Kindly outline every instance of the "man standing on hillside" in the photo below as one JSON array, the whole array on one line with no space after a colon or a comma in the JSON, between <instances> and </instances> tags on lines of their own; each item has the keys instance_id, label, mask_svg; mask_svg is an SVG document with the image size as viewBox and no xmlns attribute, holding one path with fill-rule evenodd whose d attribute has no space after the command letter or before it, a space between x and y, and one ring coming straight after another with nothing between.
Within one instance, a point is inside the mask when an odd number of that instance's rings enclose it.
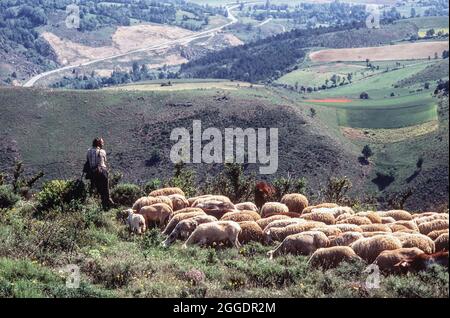
<instances>
[{"instance_id":1,"label":"man standing on hillside","mask_svg":"<svg viewBox=\"0 0 450 318\"><path fill-rule=\"evenodd\" d=\"M110 197L109 187L108 172L106 164L106 151L103 149L104 145L104 140L101 138L97 138L93 140L92 148L88 149L87 156L86 169L87 178L91 178L91 186L96 188L101 197L102 205L103 209L106 210L112 207L114 203Z\"/></svg>"}]
</instances>

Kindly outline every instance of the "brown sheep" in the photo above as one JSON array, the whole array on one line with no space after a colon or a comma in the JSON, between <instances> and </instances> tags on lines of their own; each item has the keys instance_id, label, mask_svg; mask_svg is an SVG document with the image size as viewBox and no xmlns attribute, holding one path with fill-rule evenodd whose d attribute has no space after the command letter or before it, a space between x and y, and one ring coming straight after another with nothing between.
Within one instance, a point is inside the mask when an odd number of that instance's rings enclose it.
<instances>
[{"instance_id":1,"label":"brown sheep","mask_svg":"<svg viewBox=\"0 0 450 318\"><path fill-rule=\"evenodd\" d=\"M348 246L352 244L354 242L362 238L364 238L363 237L362 233L358 232L345 232L341 234L332 238L330 238L330 246Z\"/></svg>"},{"instance_id":2,"label":"brown sheep","mask_svg":"<svg viewBox=\"0 0 450 318\"><path fill-rule=\"evenodd\" d=\"M339 235L343 233L342 232L338 227L332 225L330 226L313 228L313 230L322 232L328 237L334 237Z\"/></svg>"},{"instance_id":3,"label":"brown sheep","mask_svg":"<svg viewBox=\"0 0 450 318\"><path fill-rule=\"evenodd\" d=\"M261 218L259 214L258 213L254 211L250 211L242 210L243 211L238 211L228 212L222 216L223 217L219 220L228 221L242 222L245 221L257 221Z\"/></svg>"},{"instance_id":4,"label":"brown sheep","mask_svg":"<svg viewBox=\"0 0 450 318\"><path fill-rule=\"evenodd\" d=\"M286 219L290 219L290 217L283 215L275 215L265 218L261 218L260 220L256 221L259 226L263 229L270 223L273 221L278 220Z\"/></svg>"},{"instance_id":5,"label":"brown sheep","mask_svg":"<svg viewBox=\"0 0 450 318\"><path fill-rule=\"evenodd\" d=\"M350 246L355 252L359 256L368 263L372 263L378 256L382 252L386 250L394 250L403 247L399 239L390 235L381 235L372 237L360 239L351 244Z\"/></svg>"},{"instance_id":6,"label":"brown sheep","mask_svg":"<svg viewBox=\"0 0 450 318\"><path fill-rule=\"evenodd\" d=\"M338 228L343 232L363 232L359 225L354 224L340 223L335 225Z\"/></svg>"},{"instance_id":7,"label":"brown sheep","mask_svg":"<svg viewBox=\"0 0 450 318\"><path fill-rule=\"evenodd\" d=\"M273 215L283 215L287 216L291 218L300 218L301 216L301 214L293 212L281 212Z\"/></svg>"},{"instance_id":8,"label":"brown sheep","mask_svg":"<svg viewBox=\"0 0 450 318\"><path fill-rule=\"evenodd\" d=\"M216 222L217 220L215 217L207 215L201 215L182 220L176 225L174 229L167 238L162 244L165 248L178 239L182 240L186 240L197 227L198 225L211 222Z\"/></svg>"},{"instance_id":9,"label":"brown sheep","mask_svg":"<svg viewBox=\"0 0 450 318\"><path fill-rule=\"evenodd\" d=\"M449 249L449 232L441 234L434 242L435 244L435 248L436 252L444 251L448 251Z\"/></svg>"},{"instance_id":10,"label":"brown sheep","mask_svg":"<svg viewBox=\"0 0 450 318\"><path fill-rule=\"evenodd\" d=\"M231 221L218 221L214 222L206 223L199 225L189 237L184 244L183 247L186 248L191 245L208 246L212 246L215 244L219 245L221 243L231 243L234 247L238 248L242 247L238 240L238 237L241 231L241 227L238 223Z\"/></svg>"},{"instance_id":11,"label":"brown sheep","mask_svg":"<svg viewBox=\"0 0 450 318\"><path fill-rule=\"evenodd\" d=\"M306 214L311 212L313 210L311 209L322 208L331 208L338 207L338 205L334 203L321 203L316 205L305 207L302 212L302 214Z\"/></svg>"},{"instance_id":12,"label":"brown sheep","mask_svg":"<svg viewBox=\"0 0 450 318\"><path fill-rule=\"evenodd\" d=\"M206 213L202 211L201 212L197 211L193 211L195 212L180 213L172 217L171 219L162 233L165 235L169 235L175 228L178 223L183 220L186 219L201 215L206 215Z\"/></svg>"},{"instance_id":13,"label":"brown sheep","mask_svg":"<svg viewBox=\"0 0 450 318\"><path fill-rule=\"evenodd\" d=\"M198 208L197 208L188 207L183 209L175 211L172 213L171 218L172 218L176 215L185 213L196 212L205 212L202 209Z\"/></svg>"},{"instance_id":14,"label":"brown sheep","mask_svg":"<svg viewBox=\"0 0 450 318\"><path fill-rule=\"evenodd\" d=\"M161 203L165 203L169 205L172 208L172 204L170 200L170 204L168 204L164 198L158 197L142 197L135 201L135 202L132 207L133 210L137 212L135 213L139 213L141 208L145 206L151 206L152 204Z\"/></svg>"},{"instance_id":15,"label":"brown sheep","mask_svg":"<svg viewBox=\"0 0 450 318\"><path fill-rule=\"evenodd\" d=\"M307 264L315 268L320 267L324 269L328 269L337 267L341 262L347 262L351 261L355 259L361 259L356 254L350 247L346 246L332 246L334 247L320 248L315 251L309 259Z\"/></svg>"},{"instance_id":16,"label":"brown sheep","mask_svg":"<svg viewBox=\"0 0 450 318\"><path fill-rule=\"evenodd\" d=\"M314 252L319 248L325 247L329 246L329 240L325 234L319 231L305 231L307 232L299 233L287 236L274 250L268 252L269 259L285 254L304 255L308 255Z\"/></svg>"},{"instance_id":17,"label":"brown sheep","mask_svg":"<svg viewBox=\"0 0 450 318\"><path fill-rule=\"evenodd\" d=\"M175 211L179 210L189 207L189 203L187 199L182 195L178 194L172 194L167 197L171 200L174 212Z\"/></svg>"},{"instance_id":18,"label":"brown sheep","mask_svg":"<svg viewBox=\"0 0 450 318\"><path fill-rule=\"evenodd\" d=\"M155 190L150 193L149 196L157 197L160 196L168 196L174 194L178 194L184 196L186 195L184 193L180 188L176 187L171 187L169 188L164 188Z\"/></svg>"},{"instance_id":19,"label":"brown sheep","mask_svg":"<svg viewBox=\"0 0 450 318\"><path fill-rule=\"evenodd\" d=\"M345 214L342 214L335 218L336 222L337 223L341 221L345 220L350 217L354 215L347 213L343 213Z\"/></svg>"},{"instance_id":20,"label":"brown sheep","mask_svg":"<svg viewBox=\"0 0 450 318\"><path fill-rule=\"evenodd\" d=\"M245 202L241 203L235 204L235 208L238 210L253 211L257 212L259 211L257 207L254 203L250 202Z\"/></svg>"},{"instance_id":21,"label":"brown sheep","mask_svg":"<svg viewBox=\"0 0 450 318\"><path fill-rule=\"evenodd\" d=\"M265 232L265 239L268 244L274 241L283 241L287 236L303 232L308 231L316 227L322 227L327 226L321 222L310 221L310 222L294 224L289 225L283 228L272 228Z\"/></svg>"},{"instance_id":22,"label":"brown sheep","mask_svg":"<svg viewBox=\"0 0 450 318\"><path fill-rule=\"evenodd\" d=\"M241 231L238 237L240 243L242 244L246 244L253 241L254 242L264 243L264 236L262 230L258 224L254 221L244 221L242 222L238 222L241 227Z\"/></svg>"},{"instance_id":23,"label":"brown sheep","mask_svg":"<svg viewBox=\"0 0 450 318\"><path fill-rule=\"evenodd\" d=\"M449 228L449 220L437 219L429 222L421 223L418 225L420 233L423 234L427 235L429 233L433 231L447 229Z\"/></svg>"},{"instance_id":24,"label":"brown sheep","mask_svg":"<svg viewBox=\"0 0 450 318\"><path fill-rule=\"evenodd\" d=\"M377 213L372 211L369 211L365 212L360 212L355 214L358 216L366 217L374 224L380 224L382 223L382 219L380 215Z\"/></svg>"},{"instance_id":25,"label":"brown sheep","mask_svg":"<svg viewBox=\"0 0 450 318\"><path fill-rule=\"evenodd\" d=\"M264 218L280 213L286 212L290 212L289 211L288 207L284 204L277 202L267 202L262 206L261 211L261 217Z\"/></svg>"},{"instance_id":26,"label":"brown sheep","mask_svg":"<svg viewBox=\"0 0 450 318\"><path fill-rule=\"evenodd\" d=\"M306 220L323 222L324 223L328 225L331 225L336 223L335 216L334 218L333 214L326 212L322 212L314 210L313 211L313 212L303 215L300 217Z\"/></svg>"},{"instance_id":27,"label":"brown sheep","mask_svg":"<svg viewBox=\"0 0 450 318\"><path fill-rule=\"evenodd\" d=\"M442 229L444 230L439 230L433 231L427 234L427 236L431 238L432 240L436 240L440 235L445 233L449 233L449 229Z\"/></svg>"},{"instance_id":28,"label":"brown sheep","mask_svg":"<svg viewBox=\"0 0 450 318\"><path fill-rule=\"evenodd\" d=\"M394 218L397 221L404 220L408 221L412 220L412 216L409 212L402 210L391 210L387 211L381 211L377 213L382 217L390 217Z\"/></svg>"},{"instance_id":29,"label":"brown sheep","mask_svg":"<svg viewBox=\"0 0 450 318\"><path fill-rule=\"evenodd\" d=\"M267 202L276 194L276 190L274 186L271 184L264 181L260 181L256 183L255 188L255 203L258 208L260 208Z\"/></svg>"},{"instance_id":30,"label":"brown sheep","mask_svg":"<svg viewBox=\"0 0 450 318\"><path fill-rule=\"evenodd\" d=\"M381 224L364 224L366 225L361 225L360 228L361 228L363 232L385 232L390 233L392 232L388 225Z\"/></svg>"},{"instance_id":31,"label":"brown sheep","mask_svg":"<svg viewBox=\"0 0 450 318\"><path fill-rule=\"evenodd\" d=\"M413 220L415 220L415 219L427 216L431 216L439 213L435 212L419 212L421 213L416 213L412 214Z\"/></svg>"},{"instance_id":32,"label":"brown sheep","mask_svg":"<svg viewBox=\"0 0 450 318\"><path fill-rule=\"evenodd\" d=\"M394 218L390 217L381 217L382 224L387 224L394 223L397 221Z\"/></svg>"},{"instance_id":33,"label":"brown sheep","mask_svg":"<svg viewBox=\"0 0 450 318\"><path fill-rule=\"evenodd\" d=\"M381 252L375 260L374 264L378 265L380 270L386 273L400 273L400 267L395 265L403 261L414 257L423 253L423 251L415 247L411 248L403 248L392 250L388 250Z\"/></svg>"},{"instance_id":34,"label":"brown sheep","mask_svg":"<svg viewBox=\"0 0 450 318\"><path fill-rule=\"evenodd\" d=\"M355 216L351 216L343 220L338 221L337 224L347 224L362 225L372 224L372 222L367 217L363 217L354 215Z\"/></svg>"},{"instance_id":35,"label":"brown sheep","mask_svg":"<svg viewBox=\"0 0 450 318\"><path fill-rule=\"evenodd\" d=\"M155 224L160 227L164 227L167 223L173 212L171 207L164 203L157 203L150 206L145 206L141 208L139 213L144 217L146 226L148 228Z\"/></svg>"},{"instance_id":36,"label":"brown sheep","mask_svg":"<svg viewBox=\"0 0 450 318\"><path fill-rule=\"evenodd\" d=\"M292 194L287 194L283 196L280 202L284 204L288 207L288 211L297 213L301 214L304 209L308 206L308 199L304 195L297 193L290 193Z\"/></svg>"}]
</instances>

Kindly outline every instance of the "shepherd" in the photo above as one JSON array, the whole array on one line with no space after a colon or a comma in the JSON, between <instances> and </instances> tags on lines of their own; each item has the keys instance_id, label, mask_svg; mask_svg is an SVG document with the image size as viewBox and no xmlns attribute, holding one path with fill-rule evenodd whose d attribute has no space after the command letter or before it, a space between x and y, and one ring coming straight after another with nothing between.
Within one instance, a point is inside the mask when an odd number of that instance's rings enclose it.
<instances>
[{"instance_id":1,"label":"shepherd","mask_svg":"<svg viewBox=\"0 0 450 318\"><path fill-rule=\"evenodd\" d=\"M92 147L88 150L87 155L87 159L83 171L86 175L86 179L91 179L91 189L95 188L100 195L103 209L107 210L113 206L114 204L113 200L110 198L109 183L107 166L106 151L103 149L104 145L104 140L101 138L97 138L93 140Z\"/></svg>"}]
</instances>

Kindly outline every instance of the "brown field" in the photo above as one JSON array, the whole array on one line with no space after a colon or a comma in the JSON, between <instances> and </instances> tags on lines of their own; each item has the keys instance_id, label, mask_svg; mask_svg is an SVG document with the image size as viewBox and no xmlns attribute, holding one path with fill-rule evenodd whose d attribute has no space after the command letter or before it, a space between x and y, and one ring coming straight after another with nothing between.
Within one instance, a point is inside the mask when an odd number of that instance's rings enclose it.
<instances>
[{"instance_id":1,"label":"brown field","mask_svg":"<svg viewBox=\"0 0 450 318\"><path fill-rule=\"evenodd\" d=\"M243 82L239 82L222 81L218 82L189 82L173 83L172 86L163 86L159 83L134 84L105 88L107 90L135 91L173 91L196 90L209 90L213 89L232 90L236 90L240 88L244 88L252 86L255 88L257 87L261 87L261 85L252 85L251 83Z\"/></svg>"},{"instance_id":2,"label":"brown field","mask_svg":"<svg viewBox=\"0 0 450 318\"><path fill-rule=\"evenodd\" d=\"M147 47L164 43L165 41L174 40L194 34L194 33L188 30L177 27L169 26L147 25L134 25L136 26L119 27L112 36L113 44L110 46L92 47L60 38L54 34L49 32L44 32L42 35L44 39L48 41L55 51L57 55L59 62L64 65L82 63L90 60L103 58Z\"/></svg>"},{"instance_id":3,"label":"brown field","mask_svg":"<svg viewBox=\"0 0 450 318\"><path fill-rule=\"evenodd\" d=\"M432 42L424 42L403 44L375 47L354 48L346 49L330 49L313 52L308 57L315 62L326 62L349 61L364 61L369 58L372 61L404 60L423 59L429 58L429 56L433 58L436 52L440 56L443 50L448 50L449 45L449 41L436 41Z\"/></svg>"}]
</instances>

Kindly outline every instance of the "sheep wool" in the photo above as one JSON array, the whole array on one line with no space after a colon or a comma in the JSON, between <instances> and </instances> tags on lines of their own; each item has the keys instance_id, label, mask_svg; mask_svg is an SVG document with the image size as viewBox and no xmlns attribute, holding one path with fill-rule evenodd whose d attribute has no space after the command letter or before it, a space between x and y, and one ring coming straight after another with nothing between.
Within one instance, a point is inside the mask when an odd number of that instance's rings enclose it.
<instances>
[{"instance_id":1,"label":"sheep wool","mask_svg":"<svg viewBox=\"0 0 450 318\"><path fill-rule=\"evenodd\" d=\"M304 255L308 255L314 252L319 248L329 246L329 240L323 232L317 231L307 231L305 232L287 236L278 246L276 249L268 252L269 259L285 254Z\"/></svg>"},{"instance_id":2,"label":"sheep wool","mask_svg":"<svg viewBox=\"0 0 450 318\"><path fill-rule=\"evenodd\" d=\"M263 230L265 234L270 228L283 228L289 225L294 224L303 223L307 222L306 220L298 218L289 218L287 219L282 219L271 221Z\"/></svg>"},{"instance_id":3,"label":"sheep wool","mask_svg":"<svg viewBox=\"0 0 450 318\"><path fill-rule=\"evenodd\" d=\"M172 204L171 200L166 197L165 198L161 197L142 197L135 201L135 202L132 207L132 209L138 213L139 213L141 208L145 206L149 206L153 204L160 203L165 203L169 205L172 209Z\"/></svg>"},{"instance_id":4,"label":"sheep wool","mask_svg":"<svg viewBox=\"0 0 450 318\"><path fill-rule=\"evenodd\" d=\"M283 228L272 228L265 232L267 242L278 241L283 241L287 236L299 233L308 231L316 227L322 227L327 226L321 222L310 221L310 222L294 224L289 225Z\"/></svg>"},{"instance_id":5,"label":"sheep wool","mask_svg":"<svg viewBox=\"0 0 450 318\"><path fill-rule=\"evenodd\" d=\"M360 227L363 231L364 232L385 232L390 233L392 232L388 225L380 224L376 223L378 224L369 224L361 225Z\"/></svg>"},{"instance_id":6,"label":"sheep wool","mask_svg":"<svg viewBox=\"0 0 450 318\"><path fill-rule=\"evenodd\" d=\"M256 221L260 219L261 218L259 214L257 212L253 211L247 211L244 210L240 211L228 212L222 216L221 220L226 221L233 221L237 222L250 221Z\"/></svg>"},{"instance_id":7,"label":"sheep wool","mask_svg":"<svg viewBox=\"0 0 450 318\"><path fill-rule=\"evenodd\" d=\"M333 238L330 238L330 246L348 246L352 244L354 242L362 238L364 238L363 237L362 233L358 232L345 232Z\"/></svg>"},{"instance_id":8,"label":"sheep wool","mask_svg":"<svg viewBox=\"0 0 450 318\"><path fill-rule=\"evenodd\" d=\"M273 221L278 220L286 219L290 219L290 217L283 215L272 215L272 216L264 218L259 219L261 220L256 221L259 226L264 229L267 225Z\"/></svg>"},{"instance_id":9,"label":"sheep wool","mask_svg":"<svg viewBox=\"0 0 450 318\"><path fill-rule=\"evenodd\" d=\"M381 216L377 213L372 211L368 211L366 212L362 212L356 213L357 216L361 216L366 217L374 224L381 224L382 222Z\"/></svg>"},{"instance_id":10,"label":"sheep wool","mask_svg":"<svg viewBox=\"0 0 450 318\"><path fill-rule=\"evenodd\" d=\"M302 218L307 220L316 221L322 222L328 225L331 225L336 223L335 218L332 213L316 211L317 210L313 210L313 212L306 214L301 217Z\"/></svg>"},{"instance_id":11,"label":"sheep wool","mask_svg":"<svg viewBox=\"0 0 450 318\"><path fill-rule=\"evenodd\" d=\"M449 230L448 229L445 229L441 230L436 230L429 233L426 235L429 237L433 240L436 240L440 235L445 233L449 233Z\"/></svg>"},{"instance_id":12,"label":"sheep wool","mask_svg":"<svg viewBox=\"0 0 450 318\"><path fill-rule=\"evenodd\" d=\"M449 232L441 234L434 242L435 244L435 248L436 252L444 251L444 250L448 251L449 249Z\"/></svg>"},{"instance_id":13,"label":"sheep wool","mask_svg":"<svg viewBox=\"0 0 450 318\"><path fill-rule=\"evenodd\" d=\"M179 194L172 194L167 197L171 200L173 209L175 211L183 209L189 207L189 203L188 201L183 195Z\"/></svg>"},{"instance_id":14,"label":"sheep wool","mask_svg":"<svg viewBox=\"0 0 450 318\"><path fill-rule=\"evenodd\" d=\"M155 190L150 193L149 196L157 197L160 196L168 196L174 194L178 194L184 196L186 195L184 193L180 188L176 187L170 187L168 188L164 188Z\"/></svg>"},{"instance_id":15,"label":"sheep wool","mask_svg":"<svg viewBox=\"0 0 450 318\"><path fill-rule=\"evenodd\" d=\"M169 235L174 229L178 223L182 220L190 218L201 215L206 215L206 213L202 211L201 212L197 211L194 212L180 213L172 217L166 227L162 233L165 235Z\"/></svg>"},{"instance_id":16,"label":"sheep wool","mask_svg":"<svg viewBox=\"0 0 450 318\"><path fill-rule=\"evenodd\" d=\"M308 207L308 199L304 195L297 193L290 193L292 194L287 194L282 197L281 202L287 206L289 211L290 212L303 213L301 212L305 209L304 208Z\"/></svg>"},{"instance_id":17,"label":"sheep wool","mask_svg":"<svg viewBox=\"0 0 450 318\"><path fill-rule=\"evenodd\" d=\"M211 246L214 244L227 243L231 243L234 247L239 248L241 247L241 244L239 243L238 236L241 231L241 227L238 223L231 221L219 221L215 222L205 223L198 226L192 233L186 241L183 246L185 248L190 245Z\"/></svg>"},{"instance_id":18,"label":"sheep wool","mask_svg":"<svg viewBox=\"0 0 450 318\"><path fill-rule=\"evenodd\" d=\"M382 235L378 236L373 237L360 239L351 244L350 246L355 252L359 256L368 263L372 263L378 256L382 252L386 250L393 250L401 248L402 244L398 238L388 235Z\"/></svg>"},{"instance_id":19,"label":"sheep wool","mask_svg":"<svg viewBox=\"0 0 450 318\"><path fill-rule=\"evenodd\" d=\"M383 217L391 217L395 219L397 221L404 220L408 221L412 220L412 216L409 212L402 210L391 210L387 211L384 211L378 212L379 215Z\"/></svg>"},{"instance_id":20,"label":"sheep wool","mask_svg":"<svg viewBox=\"0 0 450 318\"><path fill-rule=\"evenodd\" d=\"M139 213L144 216L146 227L149 228L153 223L161 227L165 226L168 222L170 218L173 211L171 207L164 203L158 203L148 206L142 207Z\"/></svg>"},{"instance_id":21,"label":"sheep wool","mask_svg":"<svg viewBox=\"0 0 450 318\"><path fill-rule=\"evenodd\" d=\"M449 221L447 220L441 219L437 219L432 221L424 223L420 223L418 226L420 233L425 235L433 231L447 229L449 228Z\"/></svg>"},{"instance_id":22,"label":"sheep wool","mask_svg":"<svg viewBox=\"0 0 450 318\"><path fill-rule=\"evenodd\" d=\"M238 210L253 211L258 212L258 209L256 205L252 202L245 202L241 203L235 204L235 208Z\"/></svg>"},{"instance_id":23,"label":"sheep wool","mask_svg":"<svg viewBox=\"0 0 450 318\"><path fill-rule=\"evenodd\" d=\"M285 204L277 202L267 202L262 206L261 211L261 217L263 218L271 216L276 214L285 212L285 213L289 212L289 209Z\"/></svg>"},{"instance_id":24,"label":"sheep wool","mask_svg":"<svg viewBox=\"0 0 450 318\"><path fill-rule=\"evenodd\" d=\"M311 212L313 210L311 209L322 208L331 208L338 207L338 205L334 203L323 203L315 205L305 207L302 212L302 214L306 214Z\"/></svg>"},{"instance_id":25,"label":"sheep wool","mask_svg":"<svg viewBox=\"0 0 450 318\"><path fill-rule=\"evenodd\" d=\"M347 246L332 246L334 247L320 248L314 252L308 261L308 265L315 268L319 267L325 269L333 268L337 267L340 263L344 262L348 262L356 259L360 259L353 250L353 249Z\"/></svg>"},{"instance_id":26,"label":"sheep wool","mask_svg":"<svg viewBox=\"0 0 450 318\"><path fill-rule=\"evenodd\" d=\"M263 243L264 239L263 231L262 230L258 224L254 221L245 221L241 222L238 223L241 227L241 231L238 236L239 242L242 244L246 244L250 242L256 242Z\"/></svg>"},{"instance_id":27,"label":"sheep wool","mask_svg":"<svg viewBox=\"0 0 450 318\"><path fill-rule=\"evenodd\" d=\"M332 225L330 226L313 228L313 230L322 232L328 237L334 237L339 235L343 233L342 232L338 227Z\"/></svg>"},{"instance_id":28,"label":"sheep wool","mask_svg":"<svg viewBox=\"0 0 450 318\"><path fill-rule=\"evenodd\" d=\"M335 225L343 232L363 232L360 226L359 226L355 224L339 223Z\"/></svg>"},{"instance_id":29,"label":"sheep wool","mask_svg":"<svg viewBox=\"0 0 450 318\"><path fill-rule=\"evenodd\" d=\"M394 218L390 217L381 217L382 224L387 224L394 223L396 222Z\"/></svg>"},{"instance_id":30,"label":"sheep wool","mask_svg":"<svg viewBox=\"0 0 450 318\"><path fill-rule=\"evenodd\" d=\"M372 222L366 217L359 216L353 215L355 216L351 216L343 220L336 222L339 224L353 224L357 225L372 224Z\"/></svg>"}]
</instances>

